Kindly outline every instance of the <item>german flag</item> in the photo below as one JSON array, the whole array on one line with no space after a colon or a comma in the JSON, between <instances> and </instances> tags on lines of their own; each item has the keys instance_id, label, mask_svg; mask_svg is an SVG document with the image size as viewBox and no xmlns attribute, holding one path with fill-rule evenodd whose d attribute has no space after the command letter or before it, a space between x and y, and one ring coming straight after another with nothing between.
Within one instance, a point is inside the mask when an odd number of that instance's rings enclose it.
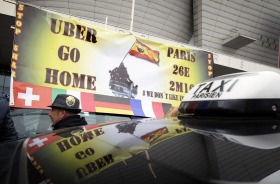
<instances>
[{"instance_id":1,"label":"german flag","mask_svg":"<svg viewBox=\"0 0 280 184\"><path fill-rule=\"evenodd\" d=\"M133 115L133 112L130 103L130 99L128 98L123 98L110 96L95 94L94 96L94 100L96 112L100 112L118 114L122 114Z\"/></svg>"},{"instance_id":2,"label":"german flag","mask_svg":"<svg viewBox=\"0 0 280 184\"><path fill-rule=\"evenodd\" d=\"M159 51L157 51L153 50L149 47L137 40L136 41L135 43L129 52L129 54L134 56L140 58L144 59L156 64L159 64Z\"/></svg>"}]
</instances>

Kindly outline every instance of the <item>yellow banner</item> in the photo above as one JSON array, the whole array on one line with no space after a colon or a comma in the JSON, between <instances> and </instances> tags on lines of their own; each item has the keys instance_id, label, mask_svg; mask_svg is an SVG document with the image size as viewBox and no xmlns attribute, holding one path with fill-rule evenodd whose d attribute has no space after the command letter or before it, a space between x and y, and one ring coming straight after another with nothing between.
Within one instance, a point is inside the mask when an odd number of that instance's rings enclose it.
<instances>
[{"instance_id":1,"label":"yellow banner","mask_svg":"<svg viewBox=\"0 0 280 184\"><path fill-rule=\"evenodd\" d=\"M21 82L21 86L27 84L55 89L72 91L109 96L155 102L171 104L173 106L178 106L185 95L194 85L213 76L213 54L205 51L182 47L140 38L131 34L115 32L98 27L92 25L81 21L58 14L19 4L17 10L14 46L12 60L12 75L15 82ZM23 102L13 104L19 107L28 107ZM130 114L136 114L126 107L124 110L130 110ZM14 88L18 88L19 83L15 83ZM108 108L106 106L97 108ZM17 94L13 94L17 98Z\"/></svg>"}]
</instances>

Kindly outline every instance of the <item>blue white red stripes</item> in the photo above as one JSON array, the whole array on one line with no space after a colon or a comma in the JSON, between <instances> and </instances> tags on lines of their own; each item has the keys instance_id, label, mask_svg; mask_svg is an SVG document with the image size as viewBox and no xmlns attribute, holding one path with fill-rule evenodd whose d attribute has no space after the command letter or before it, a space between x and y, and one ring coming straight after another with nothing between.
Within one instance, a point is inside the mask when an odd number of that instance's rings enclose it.
<instances>
[{"instance_id":1,"label":"blue white red stripes","mask_svg":"<svg viewBox=\"0 0 280 184\"><path fill-rule=\"evenodd\" d=\"M171 104L164 103L158 102L154 102L146 100L143 100L131 99L130 102L134 115L136 116L155 117L160 118L165 116L165 115L171 107Z\"/></svg>"}]
</instances>

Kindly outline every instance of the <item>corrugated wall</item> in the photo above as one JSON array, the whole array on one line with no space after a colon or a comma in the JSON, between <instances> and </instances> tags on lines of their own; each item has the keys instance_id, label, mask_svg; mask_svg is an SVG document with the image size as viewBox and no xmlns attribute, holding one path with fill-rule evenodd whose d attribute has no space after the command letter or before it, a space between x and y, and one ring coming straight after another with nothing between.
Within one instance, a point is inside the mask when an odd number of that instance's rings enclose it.
<instances>
[{"instance_id":1,"label":"corrugated wall","mask_svg":"<svg viewBox=\"0 0 280 184\"><path fill-rule=\"evenodd\" d=\"M244 0L194 0L194 27L195 45L206 49L231 55L234 55L235 57L245 59L272 66L277 66L279 31L280 4L279 1L272 1L256 0L252 1ZM233 49L222 45L224 40L230 36L237 33L242 34L256 39L256 41L246 46L239 49Z\"/></svg>"},{"instance_id":2,"label":"corrugated wall","mask_svg":"<svg viewBox=\"0 0 280 184\"><path fill-rule=\"evenodd\" d=\"M193 35L193 21L192 0L135 0L135 9L134 16L133 31L164 38L184 43L188 43ZM114 26L124 29L129 30L131 17L132 0L78 0L80 1L72 0L61 0L57 1L49 0L24 0L21 2L24 2L65 13L90 19L91 20L99 22L105 22L106 16L108 17L108 24Z\"/></svg>"}]
</instances>

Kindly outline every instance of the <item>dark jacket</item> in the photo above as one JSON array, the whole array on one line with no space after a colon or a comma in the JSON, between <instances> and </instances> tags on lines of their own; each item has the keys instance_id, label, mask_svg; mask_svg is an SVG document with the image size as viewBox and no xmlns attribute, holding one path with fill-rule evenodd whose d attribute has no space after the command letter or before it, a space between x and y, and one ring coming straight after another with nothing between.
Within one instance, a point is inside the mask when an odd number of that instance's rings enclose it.
<instances>
[{"instance_id":1,"label":"dark jacket","mask_svg":"<svg viewBox=\"0 0 280 184\"><path fill-rule=\"evenodd\" d=\"M73 116L69 116L63 119L58 122L53 126L53 130L55 130L69 127L80 126L87 125L87 123L84 117L80 117L79 115L71 115Z\"/></svg>"},{"instance_id":2,"label":"dark jacket","mask_svg":"<svg viewBox=\"0 0 280 184\"><path fill-rule=\"evenodd\" d=\"M8 103L6 99L1 95L0 96L0 142L10 141L11 140L15 140L18 138L18 134L16 131L15 126L14 128L14 123L10 115L10 108Z\"/></svg>"}]
</instances>

